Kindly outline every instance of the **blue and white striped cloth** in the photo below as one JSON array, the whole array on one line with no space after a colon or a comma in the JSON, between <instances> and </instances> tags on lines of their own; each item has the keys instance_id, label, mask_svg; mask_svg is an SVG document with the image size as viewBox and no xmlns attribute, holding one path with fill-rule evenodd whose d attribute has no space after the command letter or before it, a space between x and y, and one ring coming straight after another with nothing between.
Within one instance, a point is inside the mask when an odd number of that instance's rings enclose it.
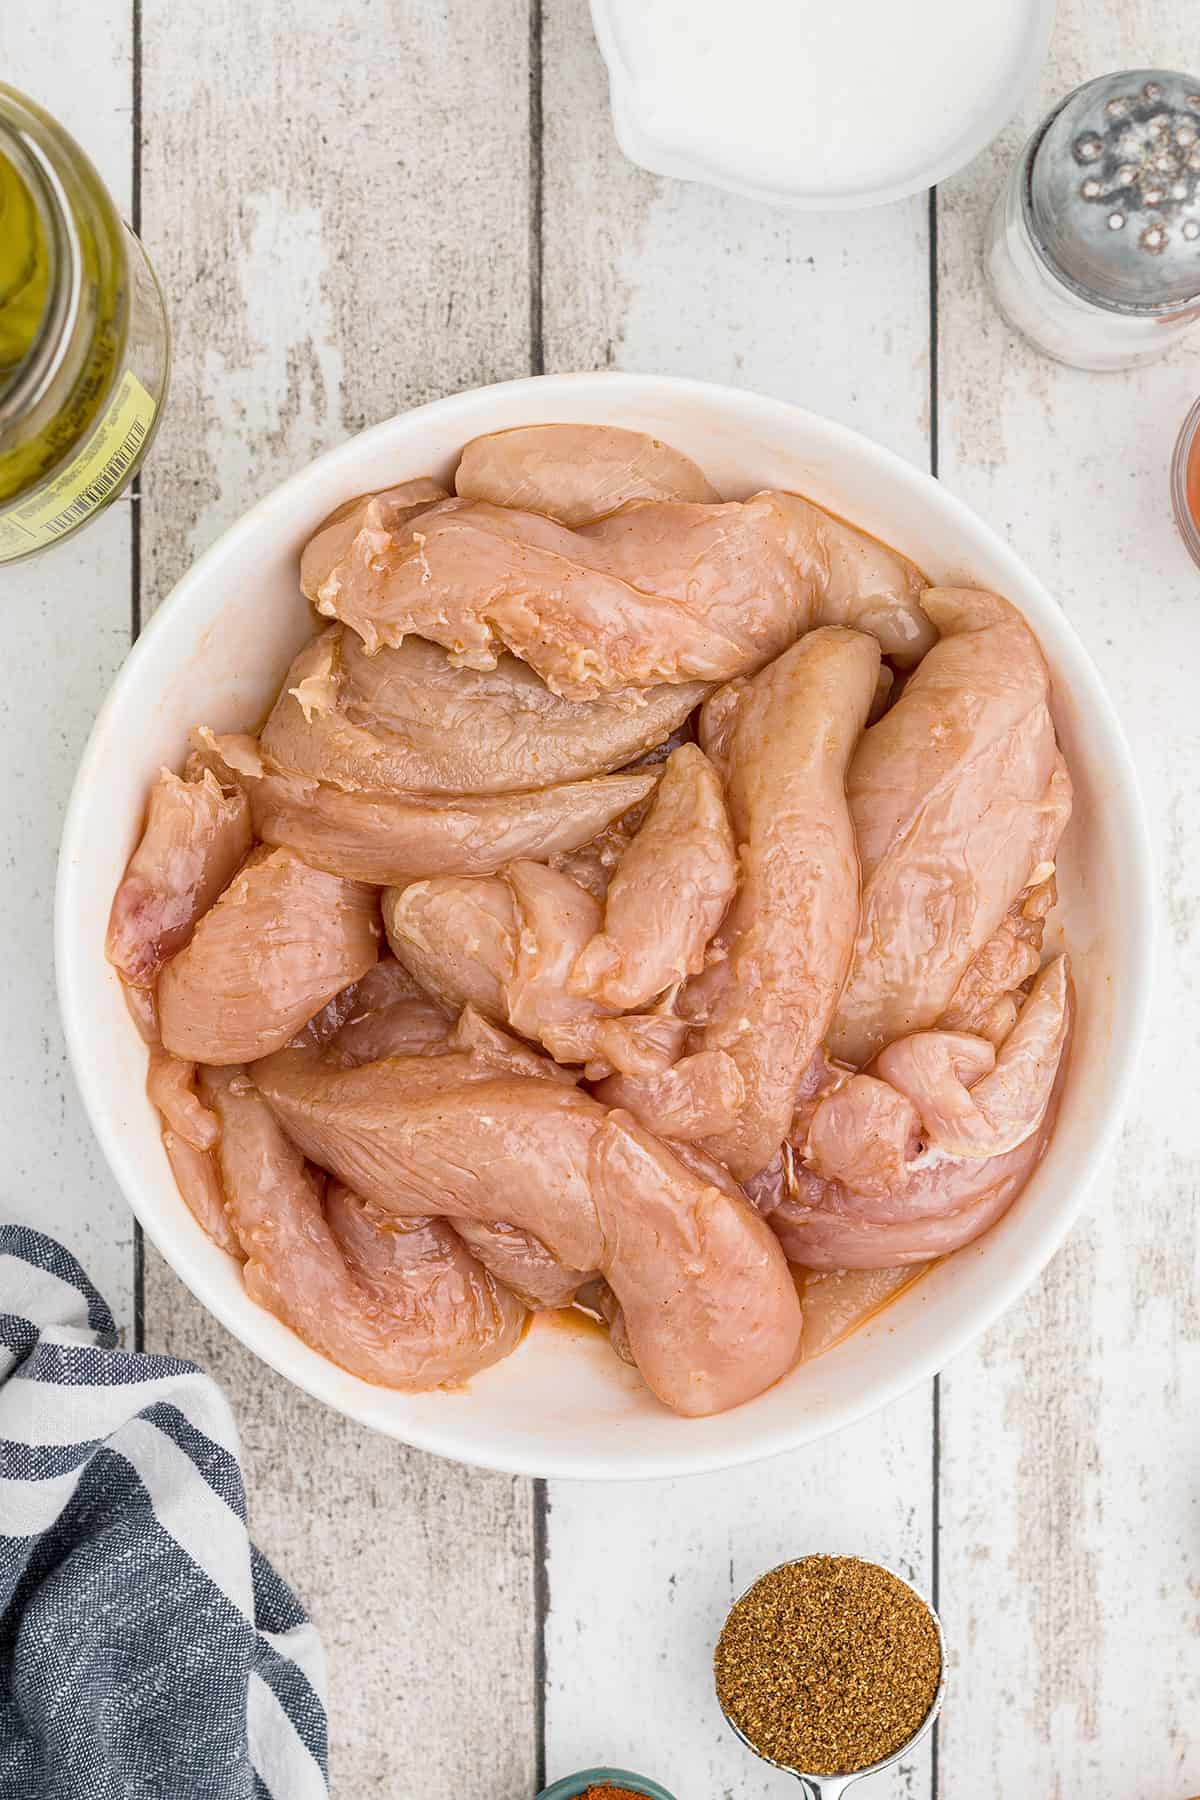
<instances>
[{"instance_id":1,"label":"blue and white striped cloth","mask_svg":"<svg viewBox=\"0 0 1200 1800\"><path fill-rule=\"evenodd\" d=\"M53 1240L22 1226L0 1224L0 1800L327 1800L323 1648L295 1597L249 1542L236 1432L228 1404L214 1383L188 1362L120 1350L110 1312L74 1258Z\"/></svg>"}]
</instances>

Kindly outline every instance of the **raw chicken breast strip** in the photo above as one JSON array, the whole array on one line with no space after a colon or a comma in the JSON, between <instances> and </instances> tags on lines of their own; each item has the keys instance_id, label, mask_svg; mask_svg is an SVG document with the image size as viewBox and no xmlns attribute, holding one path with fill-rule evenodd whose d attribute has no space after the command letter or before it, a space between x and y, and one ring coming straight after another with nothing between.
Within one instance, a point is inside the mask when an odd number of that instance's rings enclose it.
<instances>
[{"instance_id":1,"label":"raw chicken breast strip","mask_svg":"<svg viewBox=\"0 0 1200 1800\"><path fill-rule=\"evenodd\" d=\"M909 1167L918 1150L921 1119L913 1103L885 1080L869 1074L856 1074L835 1085L816 1105L805 1137L799 1139L804 1165L825 1181L840 1182L863 1194L885 1197L903 1187L908 1178Z\"/></svg>"},{"instance_id":2,"label":"raw chicken breast strip","mask_svg":"<svg viewBox=\"0 0 1200 1800\"><path fill-rule=\"evenodd\" d=\"M187 944L198 921L231 880L252 846L250 816L246 798L235 783L224 787L210 770L202 771L196 780L183 780L165 768L150 793L145 829L113 899L106 940L106 954L125 982L138 987L152 987L163 964Z\"/></svg>"},{"instance_id":3,"label":"raw chicken breast strip","mask_svg":"<svg viewBox=\"0 0 1200 1800\"><path fill-rule=\"evenodd\" d=\"M790 1262L813 1270L886 1269L923 1262L950 1253L974 1241L1002 1217L1028 1181L1046 1146L1050 1132L1049 1119L1039 1131L1004 1156L983 1161L937 1160L898 1194L891 1215L877 1218L860 1211L860 1196L802 1171L796 1176L796 1194L783 1199L768 1218ZM913 1212L905 1214L904 1200L913 1202Z\"/></svg>"},{"instance_id":4,"label":"raw chicken breast strip","mask_svg":"<svg viewBox=\"0 0 1200 1800\"><path fill-rule=\"evenodd\" d=\"M986 1040L940 1031L915 1034L887 1046L872 1065L876 1074L905 1096L919 1112L927 1144L948 1154L968 1158L995 1157L1015 1148L1037 1130L1049 1102L1071 1021L1071 993L1068 957L1060 955L1038 973L1012 1030L996 1053Z\"/></svg>"},{"instance_id":5,"label":"raw chicken breast strip","mask_svg":"<svg viewBox=\"0 0 1200 1800\"><path fill-rule=\"evenodd\" d=\"M532 1310L566 1307L572 1304L580 1288L592 1278L590 1273L565 1266L533 1235L507 1223L455 1217L453 1227L471 1252L488 1271Z\"/></svg>"},{"instance_id":6,"label":"raw chicken breast strip","mask_svg":"<svg viewBox=\"0 0 1200 1800\"><path fill-rule=\"evenodd\" d=\"M719 498L697 465L682 453L648 435L618 427L564 423L519 427L478 437L465 445L454 482L458 496L546 515L572 528L595 520L632 501L669 499L709 503Z\"/></svg>"},{"instance_id":7,"label":"raw chicken breast strip","mask_svg":"<svg viewBox=\"0 0 1200 1800\"><path fill-rule=\"evenodd\" d=\"M520 857L545 857L583 845L654 790L660 773L654 768L520 793L442 797L346 789L275 770L259 753L253 739L240 734L220 738L202 729L198 735L205 752L233 770L249 795L255 832L264 842L293 849L314 867L379 886L397 885L437 874L487 875Z\"/></svg>"},{"instance_id":8,"label":"raw chicken breast strip","mask_svg":"<svg viewBox=\"0 0 1200 1800\"><path fill-rule=\"evenodd\" d=\"M166 1127L162 1133L163 1146L180 1194L196 1220L216 1245L241 1263L245 1258L239 1241L228 1219L218 1160L215 1150L201 1150Z\"/></svg>"},{"instance_id":9,"label":"raw chicken breast strip","mask_svg":"<svg viewBox=\"0 0 1200 1800\"><path fill-rule=\"evenodd\" d=\"M1067 1066L1073 1005L1069 983L1066 989L1067 1031L1050 1097L1036 1129L1004 1153L985 1158L953 1156L935 1148L924 1152L908 1167L907 1178L884 1193L851 1189L840 1181L825 1181L807 1169L794 1170L786 1191L769 1216L790 1261L818 1270L886 1268L921 1262L952 1252L975 1240L1003 1215L1027 1183L1051 1139Z\"/></svg>"},{"instance_id":10,"label":"raw chicken breast strip","mask_svg":"<svg viewBox=\"0 0 1200 1800\"><path fill-rule=\"evenodd\" d=\"M158 983L159 1019L164 1048L188 1062L229 1065L282 1047L334 994L359 978L377 961L380 932L377 898L371 889L312 868L289 850L278 850L248 864L200 922L190 943L164 968Z\"/></svg>"},{"instance_id":11,"label":"raw chicken breast strip","mask_svg":"<svg viewBox=\"0 0 1200 1800\"><path fill-rule=\"evenodd\" d=\"M630 1074L656 1073L677 1058L687 1027L683 1022L653 1015L609 1017L592 1001L569 994L565 980L581 949L595 934L602 918L598 902L567 875L543 864L522 860L509 864L501 878L444 877L390 890L383 897L384 923L393 954L429 992L450 1008L468 1006L542 1043L558 1061L586 1063L590 1077L598 1079L617 1069Z\"/></svg>"},{"instance_id":12,"label":"raw chicken breast strip","mask_svg":"<svg viewBox=\"0 0 1200 1800\"><path fill-rule=\"evenodd\" d=\"M717 1049L686 1056L659 1073L636 1077L614 1074L593 1087L595 1097L611 1108L625 1109L649 1129L666 1138L690 1140L702 1139L733 1130L745 1100L745 1085L736 1063L726 1052Z\"/></svg>"},{"instance_id":13,"label":"raw chicken breast strip","mask_svg":"<svg viewBox=\"0 0 1200 1800\"><path fill-rule=\"evenodd\" d=\"M491 1024L472 1008L466 1007L453 1029L443 1011L416 995L413 980L395 959L385 957L357 983L336 996L292 1042L297 1048L320 1049L324 1063L345 1069L390 1056L466 1052L474 1076L484 1072L522 1073L573 1085L574 1076ZM529 1306L566 1306L587 1276L584 1272L565 1269L537 1240L507 1224L456 1219L454 1228L485 1268Z\"/></svg>"},{"instance_id":14,"label":"raw chicken breast strip","mask_svg":"<svg viewBox=\"0 0 1200 1800\"><path fill-rule=\"evenodd\" d=\"M574 533L540 515L463 500L446 501L380 546L377 534L363 532L319 589L317 610L354 627L370 653L414 633L443 645L457 662L479 669L493 669L504 647L530 664L556 694L580 700L605 691L691 681L721 681L760 668L825 616L878 631L884 650L909 664L916 661L936 636L919 602L924 582L909 562L798 496L765 492L748 501L701 505L672 502L639 502Z\"/></svg>"},{"instance_id":15,"label":"raw chicken breast strip","mask_svg":"<svg viewBox=\"0 0 1200 1800\"><path fill-rule=\"evenodd\" d=\"M508 1355L520 1340L525 1309L490 1277L447 1225L431 1218L400 1220L334 1185L322 1209L322 1179L308 1168L243 1069L228 1068L203 1071L203 1095L222 1120L219 1156L229 1219L247 1258L243 1273L246 1291L320 1353L367 1382L415 1391L463 1380Z\"/></svg>"},{"instance_id":16,"label":"raw chicken breast strip","mask_svg":"<svg viewBox=\"0 0 1200 1800\"><path fill-rule=\"evenodd\" d=\"M309 1052L286 1052L257 1066L254 1079L297 1145L363 1195L398 1214L442 1214L510 1223L536 1237L565 1266L602 1272L620 1300L638 1367L659 1399L689 1417L720 1411L761 1393L793 1365L799 1342L800 1308L786 1265L769 1228L746 1203L693 1173L627 1115L612 1114L580 1092L542 1080L514 1077L461 1081L445 1059L395 1059L346 1072L321 1067Z\"/></svg>"},{"instance_id":17,"label":"raw chicken breast strip","mask_svg":"<svg viewBox=\"0 0 1200 1800\"><path fill-rule=\"evenodd\" d=\"M705 683L688 683L571 702L554 695L530 668L507 654L488 672L454 667L446 651L415 636L368 657L357 634L336 624L303 649L293 663L261 736L262 751L277 768L345 788L454 795L516 792L580 780L618 770L668 739L710 690Z\"/></svg>"},{"instance_id":18,"label":"raw chicken breast strip","mask_svg":"<svg viewBox=\"0 0 1200 1800\"><path fill-rule=\"evenodd\" d=\"M726 1051L742 1075L746 1097L735 1126L707 1142L740 1181L754 1176L770 1161L789 1129L798 1082L824 1037L848 968L858 916L859 864L846 801L845 777L875 691L880 647L870 636L835 627L810 633L759 675L714 694L702 714L702 741L725 780L729 810L742 862L741 886L717 942L724 956L684 990L678 1008L696 1022L695 1049Z\"/></svg>"},{"instance_id":19,"label":"raw chicken breast strip","mask_svg":"<svg viewBox=\"0 0 1200 1800\"><path fill-rule=\"evenodd\" d=\"M194 1063L182 1060L165 1051L160 1044L150 1045L146 1087L147 1096L172 1131L197 1150L211 1150L219 1135L219 1124L215 1117L200 1101L194 1087L196 1068Z\"/></svg>"},{"instance_id":20,"label":"raw chicken breast strip","mask_svg":"<svg viewBox=\"0 0 1200 1800\"><path fill-rule=\"evenodd\" d=\"M1034 636L1016 610L995 595L968 589L930 589L921 602L944 635L907 681L898 701L865 735L851 765L847 788L863 871L862 910L853 962L827 1042L832 1055L861 1067L894 1038L933 1025L950 1003L963 974L1036 871L1058 764L1046 666Z\"/></svg>"},{"instance_id":21,"label":"raw chicken breast strip","mask_svg":"<svg viewBox=\"0 0 1200 1800\"><path fill-rule=\"evenodd\" d=\"M584 946L567 977L570 991L622 1012L644 1006L668 988L703 968L705 952L736 890L738 870L736 849L719 776L697 744L683 744L669 757L648 815L615 870L607 891L602 930Z\"/></svg>"},{"instance_id":22,"label":"raw chicken breast strip","mask_svg":"<svg viewBox=\"0 0 1200 1800\"><path fill-rule=\"evenodd\" d=\"M1034 852L1036 861L1029 885L1017 896L1001 924L967 968L938 1024L945 1029L978 1033L998 1046L1009 1033L1019 1010L1021 996L1017 991L1036 974L1040 965L1046 916L1057 900L1055 864L1059 843L1072 811L1072 783L1060 751L1044 804L1042 833Z\"/></svg>"},{"instance_id":23,"label":"raw chicken breast strip","mask_svg":"<svg viewBox=\"0 0 1200 1800\"><path fill-rule=\"evenodd\" d=\"M303 549L300 562L300 585L307 597L312 600L332 569L341 561L360 532L386 534L402 528L404 524L447 496L445 490L428 478L419 478L390 488L355 496L345 502L325 519Z\"/></svg>"}]
</instances>

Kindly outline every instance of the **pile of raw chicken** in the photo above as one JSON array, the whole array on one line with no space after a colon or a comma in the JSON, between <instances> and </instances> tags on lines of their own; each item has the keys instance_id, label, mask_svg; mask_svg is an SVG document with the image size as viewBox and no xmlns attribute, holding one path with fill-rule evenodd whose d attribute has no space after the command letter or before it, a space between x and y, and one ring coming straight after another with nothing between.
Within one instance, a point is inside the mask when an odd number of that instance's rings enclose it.
<instances>
[{"instance_id":1,"label":"pile of raw chicken","mask_svg":"<svg viewBox=\"0 0 1200 1800\"><path fill-rule=\"evenodd\" d=\"M112 910L107 947L150 1049L149 1091L182 1195L212 1237L242 1263L246 1290L315 1349L366 1380L405 1390L456 1383L514 1350L532 1309L578 1304L606 1322L614 1348L677 1413L703 1416L748 1400L880 1304L920 1266L973 1240L1004 1213L1040 1158L1052 1125L1073 1005L1066 957L1042 963L1042 940L1072 788L1051 721L1047 669L1032 632L1006 601L982 590L930 588L909 561L793 493L722 503L692 461L653 439L613 428L546 424L476 439L462 453L453 498L426 479L348 501L303 550L300 584L328 625L300 652L259 735L196 733L183 778L164 770Z\"/></svg>"}]
</instances>

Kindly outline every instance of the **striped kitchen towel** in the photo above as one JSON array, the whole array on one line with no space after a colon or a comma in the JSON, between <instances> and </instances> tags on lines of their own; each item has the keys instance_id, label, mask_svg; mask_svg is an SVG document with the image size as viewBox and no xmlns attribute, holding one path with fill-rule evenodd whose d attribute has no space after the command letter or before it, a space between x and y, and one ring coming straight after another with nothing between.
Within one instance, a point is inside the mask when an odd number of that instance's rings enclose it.
<instances>
[{"instance_id":1,"label":"striped kitchen towel","mask_svg":"<svg viewBox=\"0 0 1200 1800\"><path fill-rule=\"evenodd\" d=\"M323 1654L318 1636L291 1592L249 1542L235 1427L226 1400L213 1382L188 1362L120 1350L109 1310L74 1258L53 1240L21 1226L0 1224L0 1800L325 1800L327 1792Z\"/></svg>"}]
</instances>

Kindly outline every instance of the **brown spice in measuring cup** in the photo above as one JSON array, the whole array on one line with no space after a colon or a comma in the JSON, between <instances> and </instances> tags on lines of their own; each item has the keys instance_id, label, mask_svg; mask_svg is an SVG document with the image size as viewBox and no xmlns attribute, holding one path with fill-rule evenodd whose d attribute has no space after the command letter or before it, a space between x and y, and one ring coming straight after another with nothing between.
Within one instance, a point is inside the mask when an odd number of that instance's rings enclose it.
<instances>
[{"instance_id":1,"label":"brown spice in measuring cup","mask_svg":"<svg viewBox=\"0 0 1200 1800\"><path fill-rule=\"evenodd\" d=\"M932 1707L942 1674L938 1628L928 1608L906 1584L880 1566L853 1558L814 1556L779 1567L763 1577L732 1607L714 1656L717 1694L724 1711L754 1747L771 1761L808 1774L841 1774L863 1769L897 1752L916 1734Z\"/></svg>"}]
</instances>

